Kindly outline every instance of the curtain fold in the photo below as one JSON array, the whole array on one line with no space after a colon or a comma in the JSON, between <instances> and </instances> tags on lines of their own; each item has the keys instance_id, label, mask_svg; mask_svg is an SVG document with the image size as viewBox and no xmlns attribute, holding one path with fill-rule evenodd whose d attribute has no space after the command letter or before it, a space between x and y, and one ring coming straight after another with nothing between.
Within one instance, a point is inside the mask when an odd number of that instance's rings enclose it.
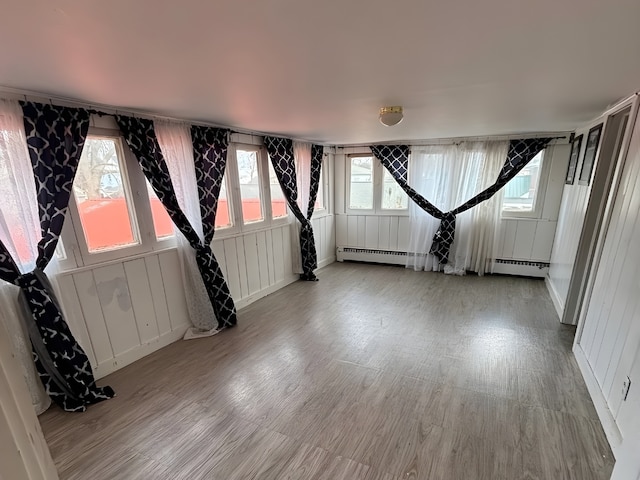
<instances>
[{"instance_id":1,"label":"curtain fold","mask_svg":"<svg viewBox=\"0 0 640 480\"><path fill-rule=\"evenodd\" d=\"M192 136L196 177L197 181L200 208L205 244L210 245L213 240L215 229L215 222L219 197L226 168L230 131L225 129L197 126L192 126L191 130ZM207 271L207 282L213 286L214 292L212 303L219 322L224 326L232 326L236 324L236 308L228 286L216 258L212 252L208 259L210 267Z\"/></svg>"},{"instance_id":2,"label":"curtain fold","mask_svg":"<svg viewBox=\"0 0 640 480\"><path fill-rule=\"evenodd\" d=\"M303 272L300 277L302 280L317 281L314 271L317 267L317 257L312 226L310 221L298 205L297 181L292 140L278 137L265 137L264 142L275 172L290 209L301 225L300 238L300 244Z\"/></svg>"},{"instance_id":3,"label":"curtain fold","mask_svg":"<svg viewBox=\"0 0 640 480\"><path fill-rule=\"evenodd\" d=\"M204 237L202 227L194 164L192 143L189 124L159 120L154 120L154 127L160 148L167 164L178 202L185 215L200 238ZM218 322L197 264L195 251L174 223L174 230L180 262L188 312L193 327L186 332L185 339L193 338L217 333Z\"/></svg>"},{"instance_id":4,"label":"curtain fold","mask_svg":"<svg viewBox=\"0 0 640 480\"><path fill-rule=\"evenodd\" d=\"M209 244L203 243L179 205L168 168L163 155L151 120L124 116L116 116L116 120L125 139L138 161L144 174L174 223L196 253L196 261L210 300L215 311L220 290L210 281L212 272L219 269ZM232 315L222 314L217 318L219 328L233 327L236 323L235 310Z\"/></svg>"},{"instance_id":5,"label":"curtain fold","mask_svg":"<svg viewBox=\"0 0 640 480\"><path fill-rule=\"evenodd\" d=\"M20 296L36 369L48 395L66 411L85 411L87 405L113 397L115 392L109 387L97 387L89 360L72 335L44 269L53 257L62 228L76 171L89 126L89 113L85 110L26 102L21 102L22 107L25 136L35 182L41 233L37 248L38 253L33 271L22 274L3 242L0 241L0 278L19 286L21 290Z\"/></svg>"}]
</instances>

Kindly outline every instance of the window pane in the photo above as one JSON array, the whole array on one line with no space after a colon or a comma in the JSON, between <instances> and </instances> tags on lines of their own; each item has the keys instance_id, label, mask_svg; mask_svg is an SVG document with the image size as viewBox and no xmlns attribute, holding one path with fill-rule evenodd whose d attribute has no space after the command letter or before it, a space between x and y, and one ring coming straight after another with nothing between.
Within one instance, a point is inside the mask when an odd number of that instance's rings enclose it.
<instances>
[{"instance_id":1,"label":"window pane","mask_svg":"<svg viewBox=\"0 0 640 480\"><path fill-rule=\"evenodd\" d=\"M373 209L373 157L352 157L350 161L350 200L349 205L351 209Z\"/></svg>"},{"instance_id":2,"label":"window pane","mask_svg":"<svg viewBox=\"0 0 640 480\"><path fill-rule=\"evenodd\" d=\"M125 178L119 141L115 139L94 137L86 140L74 182L74 194L89 252L95 252L112 249L116 249L138 244L139 240L136 232L132 225L131 204L126 187L123 182Z\"/></svg>"},{"instance_id":3,"label":"window pane","mask_svg":"<svg viewBox=\"0 0 640 480\"><path fill-rule=\"evenodd\" d=\"M244 223L250 223L264 220L261 202L261 197L258 164L258 155L256 151L249 151L237 149L237 157L238 169L242 207L243 219Z\"/></svg>"},{"instance_id":4,"label":"window pane","mask_svg":"<svg viewBox=\"0 0 640 480\"><path fill-rule=\"evenodd\" d=\"M503 210L513 212L532 212L535 207L536 196L539 184L539 178L542 165L542 151L511 180L505 185L503 204Z\"/></svg>"},{"instance_id":5,"label":"window pane","mask_svg":"<svg viewBox=\"0 0 640 480\"><path fill-rule=\"evenodd\" d=\"M222 180L221 190L219 195L218 204L215 222L215 228L227 228L233 226L231 218L228 199L227 195L226 178L226 172Z\"/></svg>"},{"instance_id":6,"label":"window pane","mask_svg":"<svg viewBox=\"0 0 640 480\"><path fill-rule=\"evenodd\" d=\"M160 240L161 239L170 237L174 235L173 223L170 217L148 181L145 180L150 203L156 239Z\"/></svg>"},{"instance_id":7,"label":"window pane","mask_svg":"<svg viewBox=\"0 0 640 480\"><path fill-rule=\"evenodd\" d=\"M396 210L408 208L408 197L389 172L384 168L382 203L382 209L391 209Z\"/></svg>"},{"instance_id":8,"label":"window pane","mask_svg":"<svg viewBox=\"0 0 640 480\"><path fill-rule=\"evenodd\" d=\"M272 219L281 218L287 216L287 211L286 200L279 183L274 169L272 164L268 161L269 173L269 178L271 199L272 211Z\"/></svg>"}]
</instances>

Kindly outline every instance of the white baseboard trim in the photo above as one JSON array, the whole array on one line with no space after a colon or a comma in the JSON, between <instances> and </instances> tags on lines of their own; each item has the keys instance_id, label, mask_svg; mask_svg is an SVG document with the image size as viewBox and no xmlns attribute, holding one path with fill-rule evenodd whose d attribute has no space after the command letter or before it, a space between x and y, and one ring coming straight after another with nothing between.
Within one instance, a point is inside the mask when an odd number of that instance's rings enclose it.
<instances>
[{"instance_id":1,"label":"white baseboard trim","mask_svg":"<svg viewBox=\"0 0 640 480\"><path fill-rule=\"evenodd\" d=\"M184 324L146 344L135 347L112 358L99 364L93 370L95 379L102 378L164 347L181 339L190 325Z\"/></svg>"},{"instance_id":2,"label":"white baseboard trim","mask_svg":"<svg viewBox=\"0 0 640 480\"><path fill-rule=\"evenodd\" d=\"M548 275L545 278L545 284L550 295L551 300L558 315L560 322L563 318L564 306L564 302L560 297L553 283Z\"/></svg>"},{"instance_id":3,"label":"white baseboard trim","mask_svg":"<svg viewBox=\"0 0 640 480\"><path fill-rule=\"evenodd\" d=\"M236 308L239 310L246 307L252 303L294 282L299 280L299 274L291 274L282 280L266 288L254 293L235 302Z\"/></svg>"},{"instance_id":4,"label":"white baseboard trim","mask_svg":"<svg viewBox=\"0 0 640 480\"><path fill-rule=\"evenodd\" d=\"M336 257L334 254L334 256L326 258L318 262L318 269L322 268L328 265L336 262Z\"/></svg>"},{"instance_id":5,"label":"white baseboard trim","mask_svg":"<svg viewBox=\"0 0 640 480\"><path fill-rule=\"evenodd\" d=\"M608 406L606 400L594 375L591 369L586 356L584 352L579 344L575 344L573 348L574 354L597 413L602 426L613 453L614 457L618 457L618 451L622 443L622 435Z\"/></svg>"}]
</instances>

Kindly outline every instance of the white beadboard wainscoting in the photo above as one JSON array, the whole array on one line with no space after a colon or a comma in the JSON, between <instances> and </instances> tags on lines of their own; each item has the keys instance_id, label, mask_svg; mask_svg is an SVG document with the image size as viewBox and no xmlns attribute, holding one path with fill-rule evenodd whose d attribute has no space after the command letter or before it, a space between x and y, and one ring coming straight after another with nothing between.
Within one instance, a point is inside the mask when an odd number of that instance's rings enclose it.
<instances>
[{"instance_id":1,"label":"white beadboard wainscoting","mask_svg":"<svg viewBox=\"0 0 640 480\"><path fill-rule=\"evenodd\" d=\"M71 329L90 359L96 378L101 378L181 338L190 324L186 303L177 249L167 249L100 265L76 269L62 273L57 277L63 306ZM297 241L293 224L214 240L212 246L238 308L242 307L297 280L299 275L293 272L292 241ZM335 261L335 241L333 215L326 215L312 220L316 241L319 267Z\"/></svg>"}]
</instances>

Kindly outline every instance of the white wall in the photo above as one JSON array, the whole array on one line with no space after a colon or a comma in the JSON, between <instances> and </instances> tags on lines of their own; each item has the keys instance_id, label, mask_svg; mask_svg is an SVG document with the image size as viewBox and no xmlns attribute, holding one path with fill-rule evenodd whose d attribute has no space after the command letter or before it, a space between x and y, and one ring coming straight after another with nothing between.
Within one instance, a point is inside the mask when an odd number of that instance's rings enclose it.
<instances>
[{"instance_id":1,"label":"white wall","mask_svg":"<svg viewBox=\"0 0 640 480\"><path fill-rule=\"evenodd\" d=\"M609 439L615 452L632 435L640 403L640 368L637 361L640 350L640 297L637 292L640 281L640 171L640 123L636 122L613 207L600 259L595 268L592 294L583 304L584 315L581 320L582 326L574 348L583 374L592 387L591 392L604 424L608 424ZM628 399L623 402L622 385L628 375L632 383Z\"/></svg>"}]
</instances>

